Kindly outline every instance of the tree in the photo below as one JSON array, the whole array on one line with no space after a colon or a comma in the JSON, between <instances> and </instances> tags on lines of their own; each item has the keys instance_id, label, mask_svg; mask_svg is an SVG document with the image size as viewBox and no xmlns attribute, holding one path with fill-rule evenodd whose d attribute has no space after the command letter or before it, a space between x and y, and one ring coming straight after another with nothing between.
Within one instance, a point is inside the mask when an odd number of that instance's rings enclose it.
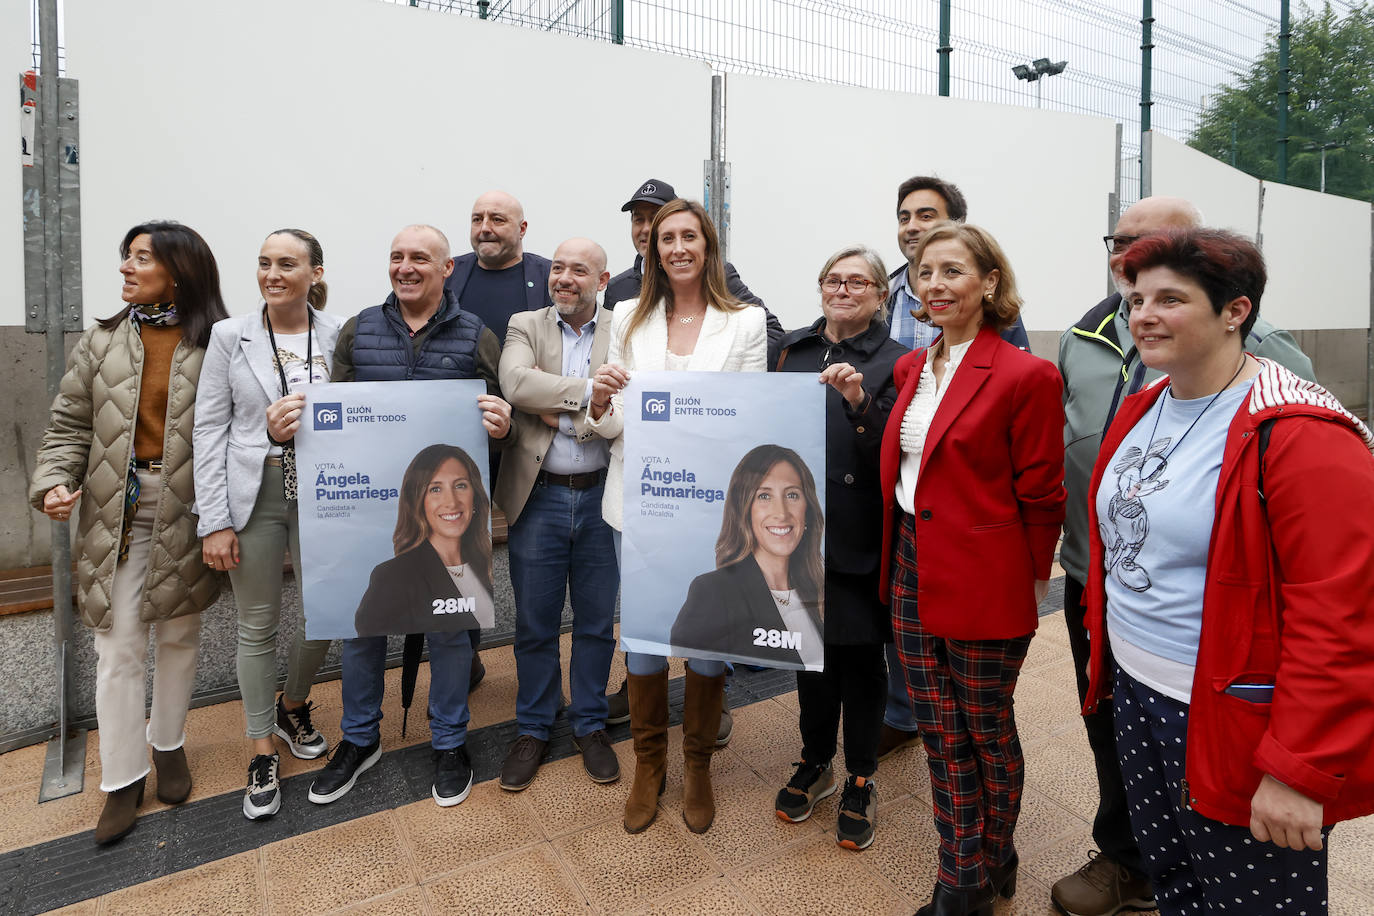
<instances>
[{"instance_id":1,"label":"tree","mask_svg":"<svg viewBox=\"0 0 1374 916\"><path fill-rule=\"evenodd\" d=\"M1374 202L1374 37L1374 11L1367 0L1360 0L1344 18L1334 13L1328 0L1320 10L1307 11L1293 22L1290 46L1288 183L1317 190L1320 184L1321 145L1336 144L1326 150L1326 191L1335 194ZM1237 74L1234 83L1222 87L1210 100L1189 140L1189 145L1224 162L1234 162L1235 166L1260 179L1277 179L1278 103L1278 35L1270 34L1264 51L1247 74Z\"/></svg>"}]
</instances>

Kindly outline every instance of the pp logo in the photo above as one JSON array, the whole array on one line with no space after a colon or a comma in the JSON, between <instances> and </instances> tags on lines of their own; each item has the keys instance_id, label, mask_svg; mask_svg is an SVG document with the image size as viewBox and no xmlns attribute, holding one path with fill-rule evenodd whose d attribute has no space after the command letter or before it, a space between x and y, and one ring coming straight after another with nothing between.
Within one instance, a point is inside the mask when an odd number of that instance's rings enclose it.
<instances>
[{"instance_id":1,"label":"pp logo","mask_svg":"<svg viewBox=\"0 0 1374 916\"><path fill-rule=\"evenodd\" d=\"M314 430L340 430L342 426L342 407L341 402L314 404Z\"/></svg>"},{"instance_id":2,"label":"pp logo","mask_svg":"<svg viewBox=\"0 0 1374 916\"><path fill-rule=\"evenodd\" d=\"M656 392L644 391L642 395L642 420L647 421L668 421L670 417L669 407L670 397L670 392Z\"/></svg>"}]
</instances>

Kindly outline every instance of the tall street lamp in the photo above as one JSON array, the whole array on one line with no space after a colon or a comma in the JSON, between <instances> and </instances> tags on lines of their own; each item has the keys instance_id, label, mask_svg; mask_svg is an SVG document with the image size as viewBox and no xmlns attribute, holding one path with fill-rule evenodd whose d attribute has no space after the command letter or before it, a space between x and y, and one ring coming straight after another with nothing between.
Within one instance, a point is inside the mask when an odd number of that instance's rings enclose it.
<instances>
[{"instance_id":1,"label":"tall street lamp","mask_svg":"<svg viewBox=\"0 0 1374 916\"><path fill-rule=\"evenodd\" d=\"M1036 87L1037 108L1042 107L1040 78L1062 73L1067 66L1067 61L1051 62L1047 57L1034 60L1030 65L1016 65L1011 69L1018 79L1033 83Z\"/></svg>"}]
</instances>

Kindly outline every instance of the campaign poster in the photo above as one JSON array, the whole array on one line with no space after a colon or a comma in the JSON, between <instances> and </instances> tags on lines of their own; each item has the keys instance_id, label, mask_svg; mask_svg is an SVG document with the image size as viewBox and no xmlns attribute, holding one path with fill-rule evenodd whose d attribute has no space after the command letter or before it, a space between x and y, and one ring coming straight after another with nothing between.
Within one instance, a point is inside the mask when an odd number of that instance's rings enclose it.
<instances>
[{"instance_id":1,"label":"campaign poster","mask_svg":"<svg viewBox=\"0 0 1374 916\"><path fill-rule=\"evenodd\" d=\"M295 438L303 598L308 639L328 639L493 627L491 509L488 481L488 440L476 399L487 390L481 379L317 384L306 387L306 412Z\"/></svg>"},{"instance_id":2,"label":"campaign poster","mask_svg":"<svg viewBox=\"0 0 1374 916\"><path fill-rule=\"evenodd\" d=\"M825 391L815 374L796 373L640 372L633 373L624 394L624 522L622 540L621 643L626 650L672 656L709 658L776 668L822 670L825 512Z\"/></svg>"}]
</instances>

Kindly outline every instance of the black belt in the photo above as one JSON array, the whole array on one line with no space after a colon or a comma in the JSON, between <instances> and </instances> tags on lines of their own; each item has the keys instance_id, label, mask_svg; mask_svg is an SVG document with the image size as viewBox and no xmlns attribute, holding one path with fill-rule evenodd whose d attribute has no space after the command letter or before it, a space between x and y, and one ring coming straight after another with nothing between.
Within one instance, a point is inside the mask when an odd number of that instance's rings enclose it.
<instances>
[{"instance_id":1,"label":"black belt","mask_svg":"<svg viewBox=\"0 0 1374 916\"><path fill-rule=\"evenodd\" d=\"M163 458L143 460L135 460L134 464L137 469L157 472L161 472L163 468Z\"/></svg>"},{"instance_id":2,"label":"black belt","mask_svg":"<svg viewBox=\"0 0 1374 916\"><path fill-rule=\"evenodd\" d=\"M546 485L554 485L561 486L576 490L589 489L601 484L605 480L606 472L605 468L600 470L575 474L559 474L546 471L538 472L537 481Z\"/></svg>"}]
</instances>

